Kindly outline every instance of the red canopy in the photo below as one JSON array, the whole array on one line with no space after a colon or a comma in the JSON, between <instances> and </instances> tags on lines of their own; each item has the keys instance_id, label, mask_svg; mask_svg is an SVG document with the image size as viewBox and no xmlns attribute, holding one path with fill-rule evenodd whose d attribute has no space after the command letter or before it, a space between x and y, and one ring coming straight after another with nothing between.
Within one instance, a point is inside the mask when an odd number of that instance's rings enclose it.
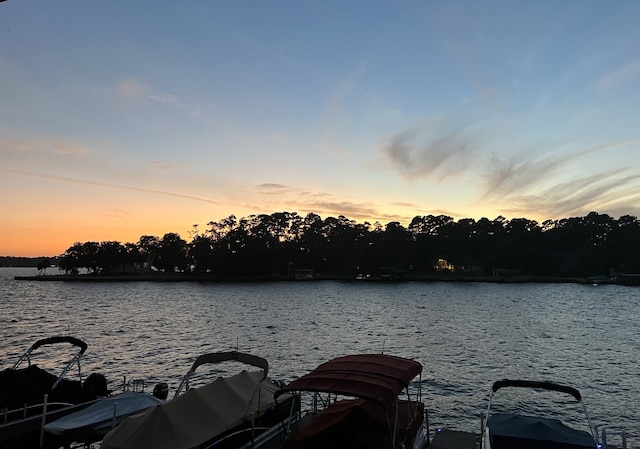
<instances>
[{"instance_id":1,"label":"red canopy","mask_svg":"<svg viewBox=\"0 0 640 449\"><path fill-rule=\"evenodd\" d=\"M395 356L379 354L367 354L365 355L353 355L336 358L320 365L313 371L290 383L275 394L279 395L287 391L303 391L328 392L378 401L385 405L392 404L405 387L407 387L412 379L421 373L422 367L420 363L416 361Z\"/></svg>"}]
</instances>

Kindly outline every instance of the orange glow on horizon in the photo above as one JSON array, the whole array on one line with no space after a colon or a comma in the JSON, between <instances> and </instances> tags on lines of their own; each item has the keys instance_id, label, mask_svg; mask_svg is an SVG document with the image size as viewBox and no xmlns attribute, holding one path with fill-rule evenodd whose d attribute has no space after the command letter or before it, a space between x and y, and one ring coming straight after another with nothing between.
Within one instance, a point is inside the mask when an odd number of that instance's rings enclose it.
<instances>
[{"instance_id":1,"label":"orange glow on horizon","mask_svg":"<svg viewBox=\"0 0 640 449\"><path fill-rule=\"evenodd\" d=\"M167 233L176 233L189 242L194 223L198 223L200 233L208 228L207 223L212 220L217 221L232 215L240 219L257 213L241 214L227 213L208 220L188 222L183 210L172 215L173 220L168 220L167 216L148 218L145 222L114 220L105 219L97 222L88 220L83 223L69 219L65 220L59 217L50 217L51 221L41 225L34 221L28 225L0 222L0 256L31 257L53 257L61 255L76 242L89 242L117 241L121 243L137 243L142 235L151 235L161 237ZM450 215L457 221L463 218L472 218L477 220L483 217L493 220L498 217L500 213L476 214L460 217L454 216L443 211L422 211L409 215L403 215L404 219L399 219L400 216L390 211L383 213L386 219L352 217L345 214L346 217L360 223L368 222L372 224L377 221L384 225L397 220L404 226L408 226L413 217L429 215ZM317 213L324 219L330 216L338 217L341 213ZM303 218L308 213L298 212ZM532 217L524 217L532 220L541 221ZM515 217L505 217L510 219Z\"/></svg>"},{"instance_id":2,"label":"orange glow on horizon","mask_svg":"<svg viewBox=\"0 0 640 449\"><path fill-rule=\"evenodd\" d=\"M123 244L128 243L136 243L142 235L152 235L160 237L167 233L175 232L188 241L190 237L188 232L192 229L188 226L144 226L109 228L110 227L89 225L81 226L76 224L72 227L44 228L30 226L30 227L4 229L0 234L0 256L31 257L54 257L62 254L75 243L93 241L99 242L106 241L117 241Z\"/></svg>"}]
</instances>

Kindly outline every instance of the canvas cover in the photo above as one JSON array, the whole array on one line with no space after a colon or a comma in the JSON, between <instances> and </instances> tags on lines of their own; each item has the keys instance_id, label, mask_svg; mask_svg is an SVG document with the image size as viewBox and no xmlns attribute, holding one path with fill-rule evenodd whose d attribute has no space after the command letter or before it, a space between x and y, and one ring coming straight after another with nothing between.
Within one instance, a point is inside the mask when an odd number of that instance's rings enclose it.
<instances>
[{"instance_id":1,"label":"canvas cover","mask_svg":"<svg viewBox=\"0 0 640 449\"><path fill-rule=\"evenodd\" d=\"M380 402L386 406L393 404L398 396L414 377L421 373L422 367L419 362L412 360L395 356L380 354L363 354L340 357L321 364L311 372L292 382L282 389L282 391L303 391L330 392L350 396L364 398Z\"/></svg>"},{"instance_id":2,"label":"canvas cover","mask_svg":"<svg viewBox=\"0 0 640 449\"><path fill-rule=\"evenodd\" d=\"M45 430L56 435L62 435L70 433L83 431L90 432L104 427L108 427L112 424L115 408L116 422L118 423L126 417L164 403L165 402L149 394L140 392L126 392L119 395L102 399L86 408L65 416L45 425Z\"/></svg>"},{"instance_id":3,"label":"canvas cover","mask_svg":"<svg viewBox=\"0 0 640 449\"><path fill-rule=\"evenodd\" d=\"M597 446L593 438L588 432L570 428L557 419L542 418L505 413L495 413L489 419L487 425L489 429L492 449L506 449L510 448L527 449L538 449L542 447L550 449L571 449L596 448Z\"/></svg>"},{"instance_id":4,"label":"canvas cover","mask_svg":"<svg viewBox=\"0 0 640 449\"><path fill-rule=\"evenodd\" d=\"M80 382L64 379L53 390L51 390L58 377L34 365L18 369L6 369L0 372L0 408L6 408L11 409L23 407L25 403L30 404L37 404L42 403L44 395L48 394L48 402L56 402L81 403L94 399L91 395L84 391Z\"/></svg>"},{"instance_id":5,"label":"canvas cover","mask_svg":"<svg viewBox=\"0 0 640 449\"><path fill-rule=\"evenodd\" d=\"M263 371L253 372L243 371L237 375L226 378L220 378L202 387L194 388L164 404L137 415L125 419L122 424L106 435L101 445L101 449L186 449L195 448L224 432L251 420L251 415L254 411L257 417L275 404L274 394L279 388L267 379L263 381L260 390L250 408L249 403L257 387L264 375Z\"/></svg>"}]
</instances>

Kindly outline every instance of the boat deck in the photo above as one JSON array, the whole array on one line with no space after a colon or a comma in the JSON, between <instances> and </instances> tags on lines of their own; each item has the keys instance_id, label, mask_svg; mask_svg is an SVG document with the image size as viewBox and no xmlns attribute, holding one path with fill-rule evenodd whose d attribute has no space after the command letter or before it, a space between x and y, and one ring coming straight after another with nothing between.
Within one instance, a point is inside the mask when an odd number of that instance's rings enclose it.
<instances>
[{"instance_id":1,"label":"boat deck","mask_svg":"<svg viewBox=\"0 0 640 449\"><path fill-rule=\"evenodd\" d=\"M478 449L480 441L479 435L474 433L468 432L442 429L434 434L430 445L430 449Z\"/></svg>"}]
</instances>

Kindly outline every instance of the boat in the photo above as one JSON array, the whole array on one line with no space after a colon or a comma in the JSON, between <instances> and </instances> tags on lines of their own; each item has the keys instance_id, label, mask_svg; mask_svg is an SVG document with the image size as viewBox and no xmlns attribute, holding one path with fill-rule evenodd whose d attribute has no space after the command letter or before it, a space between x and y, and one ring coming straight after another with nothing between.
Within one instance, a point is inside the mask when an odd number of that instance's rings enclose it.
<instances>
[{"instance_id":1,"label":"boat","mask_svg":"<svg viewBox=\"0 0 640 449\"><path fill-rule=\"evenodd\" d=\"M144 392L144 383L135 383L143 387L130 390L125 386L122 393L100 399L85 408L63 416L45 425L44 430L49 433L58 436L66 446L72 443L81 443L86 446L92 443L102 440L107 433L112 430L128 417L164 403L167 396L168 388L166 383L157 384L152 393Z\"/></svg>"},{"instance_id":2,"label":"boat","mask_svg":"<svg viewBox=\"0 0 640 449\"><path fill-rule=\"evenodd\" d=\"M274 399L274 394L281 390L282 384L268 377L269 366L267 361L260 357L235 351L205 354L197 357L190 369L183 377L172 399L136 415L128 417L117 427L105 435L101 445L101 449L147 449L236 448L265 430L270 428L284 418L294 400L293 395L287 394L279 405ZM242 371L236 375L218 378L202 386L191 388L190 382L197 369L205 364L216 364L229 361L237 361L260 369L256 371Z\"/></svg>"},{"instance_id":3,"label":"boat","mask_svg":"<svg viewBox=\"0 0 640 449\"><path fill-rule=\"evenodd\" d=\"M516 380L504 379L493 383L486 413L482 423L481 440L481 449L510 449L514 448L523 449L534 448L567 449L600 448L606 446L598 440L598 431L592 424L581 394L577 389L567 385L544 381ZM549 416L545 414L497 413L491 411L493 395L503 388L527 388L533 391L549 391L559 393L580 404L586 419L583 429L576 428L576 425L569 426L555 415Z\"/></svg>"},{"instance_id":4,"label":"boat","mask_svg":"<svg viewBox=\"0 0 640 449\"><path fill-rule=\"evenodd\" d=\"M339 357L323 363L309 373L291 382L276 393L276 399L284 394L305 395L311 402L306 411L292 409L287 422L260 435L243 448L267 448L306 449L340 447L371 449L376 448L406 448L425 449L429 444L428 420L421 394L421 364L413 360L385 354L358 354ZM411 383L418 376L417 383Z\"/></svg>"},{"instance_id":5,"label":"boat","mask_svg":"<svg viewBox=\"0 0 640 449\"><path fill-rule=\"evenodd\" d=\"M0 447L57 447L57 440L49 438L44 442L43 424L85 407L98 398L108 394L106 379L101 374L93 373L83 381L81 366L81 360L87 349L87 344L78 338L67 336L55 336L35 341L13 366L0 372ZM34 362L43 347L59 346L72 344L72 351L76 351L66 363L60 374L56 375L32 362L32 357ZM77 380L69 379L65 376L77 366Z\"/></svg>"}]
</instances>

